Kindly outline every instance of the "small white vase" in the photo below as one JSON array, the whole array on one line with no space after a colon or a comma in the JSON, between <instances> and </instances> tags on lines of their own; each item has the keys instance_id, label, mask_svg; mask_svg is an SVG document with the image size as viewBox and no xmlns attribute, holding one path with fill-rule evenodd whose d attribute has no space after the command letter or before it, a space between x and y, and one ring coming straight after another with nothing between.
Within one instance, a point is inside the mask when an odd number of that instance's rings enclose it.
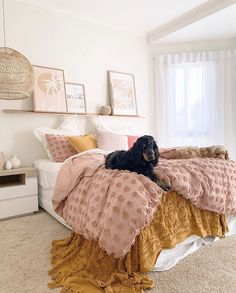
<instances>
[{"instance_id":1,"label":"small white vase","mask_svg":"<svg viewBox=\"0 0 236 293\"><path fill-rule=\"evenodd\" d=\"M20 167L21 163L21 162L17 157L16 155L13 155L11 159L12 168L15 169Z\"/></svg>"},{"instance_id":2,"label":"small white vase","mask_svg":"<svg viewBox=\"0 0 236 293\"><path fill-rule=\"evenodd\" d=\"M8 170L12 169L12 165L11 161L7 160L9 161L6 161L5 169Z\"/></svg>"}]
</instances>

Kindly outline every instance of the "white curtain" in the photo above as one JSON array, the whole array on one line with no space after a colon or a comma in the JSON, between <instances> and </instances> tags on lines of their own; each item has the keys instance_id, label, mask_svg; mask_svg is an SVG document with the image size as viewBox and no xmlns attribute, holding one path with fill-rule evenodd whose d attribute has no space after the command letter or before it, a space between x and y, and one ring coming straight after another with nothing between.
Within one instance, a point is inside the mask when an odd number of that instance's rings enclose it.
<instances>
[{"instance_id":1,"label":"white curtain","mask_svg":"<svg viewBox=\"0 0 236 293\"><path fill-rule=\"evenodd\" d=\"M236 74L236 50L201 52L160 55L155 58L155 69L157 133L158 142L162 146L176 146L191 145L204 146L221 144L226 146L230 151L232 155L236 158L236 114Z\"/></svg>"}]
</instances>

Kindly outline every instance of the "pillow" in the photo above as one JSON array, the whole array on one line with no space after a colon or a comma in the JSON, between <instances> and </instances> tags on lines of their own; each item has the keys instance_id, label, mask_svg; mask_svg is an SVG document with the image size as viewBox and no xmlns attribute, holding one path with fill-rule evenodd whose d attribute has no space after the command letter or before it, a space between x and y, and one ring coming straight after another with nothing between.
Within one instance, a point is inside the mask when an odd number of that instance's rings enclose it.
<instances>
[{"instance_id":1,"label":"pillow","mask_svg":"<svg viewBox=\"0 0 236 293\"><path fill-rule=\"evenodd\" d=\"M133 145L137 140L139 137L140 136L128 136L128 147L129 149L133 147Z\"/></svg>"},{"instance_id":2,"label":"pillow","mask_svg":"<svg viewBox=\"0 0 236 293\"><path fill-rule=\"evenodd\" d=\"M97 138L97 142L98 148L107 151L126 150L128 150L128 139L127 135L119 134L106 131L97 130L96 133Z\"/></svg>"},{"instance_id":3,"label":"pillow","mask_svg":"<svg viewBox=\"0 0 236 293\"><path fill-rule=\"evenodd\" d=\"M128 135L129 133L129 126L125 125L121 126L121 125L114 127L111 128L110 124L110 120L108 120L109 124L109 127L106 123L106 118L101 115L99 115L98 119L97 130L101 131L105 131L118 134L124 134Z\"/></svg>"},{"instance_id":4,"label":"pillow","mask_svg":"<svg viewBox=\"0 0 236 293\"><path fill-rule=\"evenodd\" d=\"M76 117L71 117L62 123L57 129L49 128L44 127L38 128L34 131L34 133L37 139L42 143L45 150L48 156L51 160L53 159L49 150L47 141L45 135L47 134L62 135L66 135L70 136L75 135L79 135L81 134L78 127L77 121L78 121Z\"/></svg>"},{"instance_id":5,"label":"pillow","mask_svg":"<svg viewBox=\"0 0 236 293\"><path fill-rule=\"evenodd\" d=\"M66 136L62 135L46 134L45 136L46 138L48 149L52 158L53 161L56 162L63 162L68 158L71 156L75 155L77 153L67 140Z\"/></svg>"},{"instance_id":6,"label":"pillow","mask_svg":"<svg viewBox=\"0 0 236 293\"><path fill-rule=\"evenodd\" d=\"M88 135L80 136L68 136L67 139L72 147L79 153L83 151L84 151L97 148L97 144L95 136L91 134L86 134Z\"/></svg>"}]
</instances>

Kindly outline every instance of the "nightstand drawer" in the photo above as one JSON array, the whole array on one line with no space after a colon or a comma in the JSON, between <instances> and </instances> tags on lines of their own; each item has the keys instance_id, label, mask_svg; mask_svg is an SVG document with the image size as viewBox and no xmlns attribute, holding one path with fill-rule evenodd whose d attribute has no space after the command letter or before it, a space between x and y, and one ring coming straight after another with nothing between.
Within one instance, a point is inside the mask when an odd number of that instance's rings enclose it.
<instances>
[{"instance_id":1,"label":"nightstand drawer","mask_svg":"<svg viewBox=\"0 0 236 293\"><path fill-rule=\"evenodd\" d=\"M37 173L37 169L30 167L22 167L17 169L5 170L1 170L0 173L0 220L20 215L31 213L38 211L38 196Z\"/></svg>"},{"instance_id":2,"label":"nightstand drawer","mask_svg":"<svg viewBox=\"0 0 236 293\"><path fill-rule=\"evenodd\" d=\"M31 178L26 178L25 183L25 184L18 185L12 186L3 186L0 188L0 205L2 205L2 203L1 201L6 200L24 197L26 196L33 195L38 193L37 178L35 177L29 177Z\"/></svg>"},{"instance_id":3,"label":"nightstand drawer","mask_svg":"<svg viewBox=\"0 0 236 293\"><path fill-rule=\"evenodd\" d=\"M3 201L0 201L0 219L3 219L15 216L31 213L38 211L38 198L37 194L33 195L30 195L25 197L8 199Z\"/></svg>"}]
</instances>

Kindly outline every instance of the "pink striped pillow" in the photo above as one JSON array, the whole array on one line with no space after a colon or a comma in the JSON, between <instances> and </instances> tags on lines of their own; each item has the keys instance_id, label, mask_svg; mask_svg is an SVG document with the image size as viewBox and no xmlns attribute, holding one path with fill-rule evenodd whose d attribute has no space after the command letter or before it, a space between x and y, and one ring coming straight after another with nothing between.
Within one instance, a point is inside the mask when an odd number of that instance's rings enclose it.
<instances>
[{"instance_id":1,"label":"pink striped pillow","mask_svg":"<svg viewBox=\"0 0 236 293\"><path fill-rule=\"evenodd\" d=\"M48 146L49 151L51 155L53 161L58 162L63 162L68 158L73 155L77 154L77 153L70 144L66 138L66 136L62 135L47 134L45 135Z\"/></svg>"}]
</instances>

